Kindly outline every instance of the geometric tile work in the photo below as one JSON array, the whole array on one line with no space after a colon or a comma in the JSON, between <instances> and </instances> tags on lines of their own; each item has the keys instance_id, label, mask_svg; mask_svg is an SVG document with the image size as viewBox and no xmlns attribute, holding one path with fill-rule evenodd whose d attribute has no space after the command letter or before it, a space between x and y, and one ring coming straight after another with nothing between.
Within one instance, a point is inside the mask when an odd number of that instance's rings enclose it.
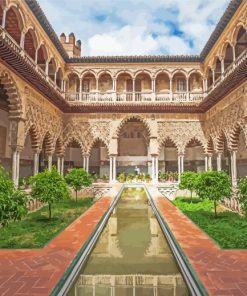
<instances>
[{"instance_id":1,"label":"geometric tile work","mask_svg":"<svg viewBox=\"0 0 247 296\"><path fill-rule=\"evenodd\" d=\"M247 250L223 250L190 220L177 208L169 201L165 198L160 196L155 199L157 205L160 212L170 228L188 259L194 270L197 274L207 291L209 295L228 295L241 296L247 295Z\"/></svg>"},{"instance_id":2,"label":"geometric tile work","mask_svg":"<svg viewBox=\"0 0 247 296\"><path fill-rule=\"evenodd\" d=\"M74 258L95 227L98 222L109 207L112 200L110 197L103 197L69 226L46 246L42 249L14 250L0 250L0 296L12 296L16 295L27 296L31 296L36 295L45 296L49 295L52 290L58 282L71 262Z\"/></svg>"}]
</instances>

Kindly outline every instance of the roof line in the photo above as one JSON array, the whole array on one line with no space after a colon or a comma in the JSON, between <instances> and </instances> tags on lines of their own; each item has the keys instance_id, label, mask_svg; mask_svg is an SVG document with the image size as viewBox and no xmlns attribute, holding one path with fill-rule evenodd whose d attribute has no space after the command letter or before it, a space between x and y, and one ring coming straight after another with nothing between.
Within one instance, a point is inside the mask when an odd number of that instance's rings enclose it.
<instances>
[{"instance_id":1,"label":"roof line","mask_svg":"<svg viewBox=\"0 0 247 296\"><path fill-rule=\"evenodd\" d=\"M66 51L65 50L52 26L48 20L46 16L41 7L37 1L38 0L25 0L27 4L40 24L51 40L65 61L69 59L69 57Z\"/></svg>"},{"instance_id":2,"label":"roof line","mask_svg":"<svg viewBox=\"0 0 247 296\"><path fill-rule=\"evenodd\" d=\"M231 0L227 8L211 35L200 55L190 55L186 56L182 55L178 55L174 56L170 55L159 55L137 56L86 56L75 58L70 58L65 50L52 26L51 25L42 9L36 0L25 0L25 1L39 22L42 27L49 37L61 55L65 62L72 63L119 63L123 62L127 63L144 62L203 62L217 41L235 13L244 0Z\"/></svg>"},{"instance_id":3,"label":"roof line","mask_svg":"<svg viewBox=\"0 0 247 296\"><path fill-rule=\"evenodd\" d=\"M231 1L228 6L223 15L216 26L210 37L202 51L200 55L200 56L203 62L217 41L228 24L233 16L236 12L240 5L242 4L243 0L231 0Z\"/></svg>"}]
</instances>

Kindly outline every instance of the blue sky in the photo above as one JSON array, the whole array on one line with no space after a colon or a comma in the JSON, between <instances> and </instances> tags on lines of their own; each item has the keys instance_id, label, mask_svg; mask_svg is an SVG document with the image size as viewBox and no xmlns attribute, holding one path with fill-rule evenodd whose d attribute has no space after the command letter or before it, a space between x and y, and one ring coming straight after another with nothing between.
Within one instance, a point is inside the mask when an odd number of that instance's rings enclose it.
<instances>
[{"instance_id":1,"label":"blue sky","mask_svg":"<svg viewBox=\"0 0 247 296\"><path fill-rule=\"evenodd\" d=\"M199 54L223 13L229 3L229 0L68 0L38 0L38 1L56 32L59 36L63 31L67 36L70 32L74 32L76 39L81 39L82 43L82 55L137 55L170 54L174 55L181 54L185 55L190 54Z\"/></svg>"}]
</instances>

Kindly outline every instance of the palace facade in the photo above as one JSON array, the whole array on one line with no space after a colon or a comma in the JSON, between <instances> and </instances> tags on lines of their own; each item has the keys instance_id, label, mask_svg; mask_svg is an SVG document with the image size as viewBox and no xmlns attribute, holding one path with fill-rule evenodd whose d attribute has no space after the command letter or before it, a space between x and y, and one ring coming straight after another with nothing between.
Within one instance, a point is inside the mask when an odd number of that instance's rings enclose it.
<instances>
[{"instance_id":1,"label":"palace facade","mask_svg":"<svg viewBox=\"0 0 247 296\"><path fill-rule=\"evenodd\" d=\"M14 182L18 184L20 177L29 176L55 164L61 174L71 167L82 167L101 176L108 175L111 181L115 181L119 172L133 172L136 165L144 172L149 172L155 182L159 171L209 170L207 169L228 170L234 185L238 178L247 174L247 0L232 0L199 56L103 56L91 57L83 56L80 40L76 41L74 34L57 36L36 0L0 0L0 155L1 165L11 171Z\"/></svg>"}]
</instances>

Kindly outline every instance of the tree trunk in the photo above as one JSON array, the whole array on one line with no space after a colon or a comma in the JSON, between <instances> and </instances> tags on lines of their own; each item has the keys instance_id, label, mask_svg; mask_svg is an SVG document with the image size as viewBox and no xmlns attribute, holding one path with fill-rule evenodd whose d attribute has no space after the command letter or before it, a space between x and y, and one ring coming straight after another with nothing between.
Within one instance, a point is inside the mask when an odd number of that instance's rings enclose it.
<instances>
[{"instance_id":1,"label":"tree trunk","mask_svg":"<svg viewBox=\"0 0 247 296\"><path fill-rule=\"evenodd\" d=\"M51 220L51 204L49 202L48 206L49 212L49 220Z\"/></svg>"},{"instance_id":2,"label":"tree trunk","mask_svg":"<svg viewBox=\"0 0 247 296\"><path fill-rule=\"evenodd\" d=\"M190 202L192 203L192 190L191 193L191 198Z\"/></svg>"},{"instance_id":3,"label":"tree trunk","mask_svg":"<svg viewBox=\"0 0 247 296\"><path fill-rule=\"evenodd\" d=\"M215 219L217 216L217 203L215 199L214 204L214 209Z\"/></svg>"},{"instance_id":4,"label":"tree trunk","mask_svg":"<svg viewBox=\"0 0 247 296\"><path fill-rule=\"evenodd\" d=\"M76 204L77 202L77 190L75 190L76 196Z\"/></svg>"}]
</instances>

